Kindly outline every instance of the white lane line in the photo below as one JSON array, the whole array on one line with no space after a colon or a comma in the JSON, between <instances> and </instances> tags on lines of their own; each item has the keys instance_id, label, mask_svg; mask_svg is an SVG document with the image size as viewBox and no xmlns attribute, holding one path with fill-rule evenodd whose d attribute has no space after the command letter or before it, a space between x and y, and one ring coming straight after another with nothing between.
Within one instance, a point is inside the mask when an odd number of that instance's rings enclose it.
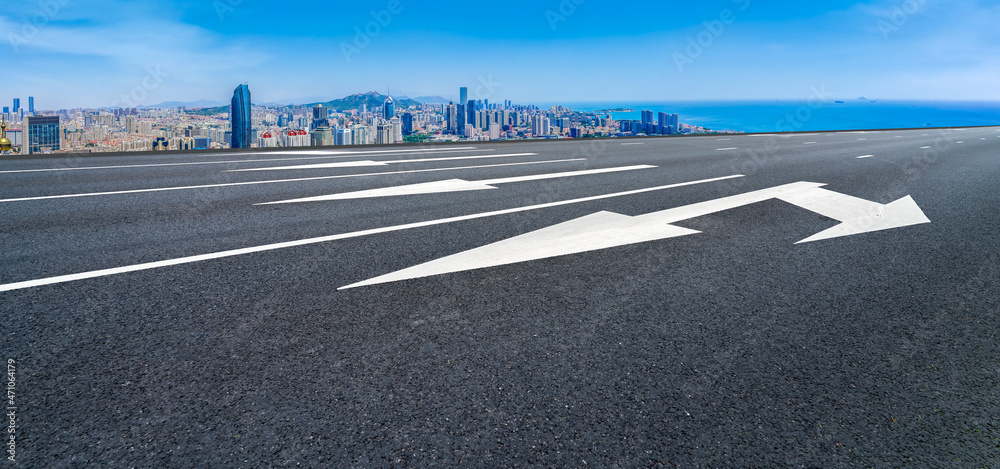
<instances>
[{"instance_id":1,"label":"white lane line","mask_svg":"<svg viewBox=\"0 0 1000 469\"><path fill-rule=\"evenodd\" d=\"M859 138L858 141L863 141L867 140L867 138Z\"/></svg>"},{"instance_id":2,"label":"white lane line","mask_svg":"<svg viewBox=\"0 0 1000 469\"><path fill-rule=\"evenodd\" d=\"M229 170L225 172L243 172L266 171L290 170L324 169L373 166L383 166L391 164L412 163L434 162L477 159L506 158L526 156L538 156L538 153L515 153L511 154L488 155L434 158L382 161L370 161L372 160L329 163L274 167L254 168L234 170Z\"/></svg>"},{"instance_id":3,"label":"white lane line","mask_svg":"<svg viewBox=\"0 0 1000 469\"><path fill-rule=\"evenodd\" d=\"M807 145L816 144L819 142L805 142L802 144Z\"/></svg>"},{"instance_id":4,"label":"white lane line","mask_svg":"<svg viewBox=\"0 0 1000 469\"><path fill-rule=\"evenodd\" d=\"M341 234L259 246L186 257L121 267L46 278L0 285L0 292L17 290L140 271L250 254L352 238L444 224L574 204L682 187L744 177L744 175L732 175L722 177L674 184L656 187L602 195L495 211L381 228L372 229Z\"/></svg>"},{"instance_id":5,"label":"white lane line","mask_svg":"<svg viewBox=\"0 0 1000 469\"><path fill-rule=\"evenodd\" d=\"M234 164L260 162L293 161L328 159L351 157L360 155L411 152L449 153L471 151L493 151L489 149L475 149L470 147L466 148L443 150L397 150L330 153L326 156L290 158L271 158L265 159L220 161L173 163L165 163L130 165L98 166L90 167L33 169L25 170L12 170L0 171L1 174L38 172L116 169L181 166L224 164ZM259 153L246 155L261 155Z\"/></svg>"},{"instance_id":6,"label":"white lane line","mask_svg":"<svg viewBox=\"0 0 1000 469\"><path fill-rule=\"evenodd\" d=\"M733 140L728 138L725 138L721 139L717 139L717 141L729 141Z\"/></svg>"},{"instance_id":7,"label":"white lane line","mask_svg":"<svg viewBox=\"0 0 1000 469\"><path fill-rule=\"evenodd\" d=\"M957 142L955 143L957 144L964 144L964 141L959 141Z\"/></svg>"},{"instance_id":8,"label":"white lane line","mask_svg":"<svg viewBox=\"0 0 1000 469\"><path fill-rule=\"evenodd\" d=\"M643 145L646 143L642 142L634 142L630 143L623 143L620 145Z\"/></svg>"},{"instance_id":9,"label":"white lane line","mask_svg":"<svg viewBox=\"0 0 1000 469\"><path fill-rule=\"evenodd\" d=\"M894 138L902 138L902 136L894 136Z\"/></svg>"},{"instance_id":10,"label":"white lane line","mask_svg":"<svg viewBox=\"0 0 1000 469\"><path fill-rule=\"evenodd\" d=\"M920 149L929 149L933 147L930 146L922 146L924 147L920 147Z\"/></svg>"},{"instance_id":11,"label":"white lane line","mask_svg":"<svg viewBox=\"0 0 1000 469\"><path fill-rule=\"evenodd\" d=\"M715 150L717 151L730 151L739 149L734 147L732 148L721 148Z\"/></svg>"},{"instance_id":12,"label":"white lane line","mask_svg":"<svg viewBox=\"0 0 1000 469\"><path fill-rule=\"evenodd\" d=\"M858 159L862 159L874 157L876 155L865 155L856 157Z\"/></svg>"},{"instance_id":13,"label":"white lane line","mask_svg":"<svg viewBox=\"0 0 1000 469\"><path fill-rule=\"evenodd\" d=\"M438 181L350 192L265 203L255 205L268 205L355 199L366 198L387 197L434 194L497 189L496 185L502 184L562 178L655 168L657 166L643 165L585 170L524 176L472 181L456 179Z\"/></svg>"},{"instance_id":14,"label":"white lane line","mask_svg":"<svg viewBox=\"0 0 1000 469\"><path fill-rule=\"evenodd\" d=\"M340 175L302 178L217 184L130 190L106 192L73 194L5 199L0 199L0 203L29 201L85 197L170 191L211 188L266 184L311 181L344 178L350 178L430 172L487 168L555 163L581 161L585 161L586 157L571 159L534 162L513 163L471 166L385 172L348 175Z\"/></svg>"}]
</instances>

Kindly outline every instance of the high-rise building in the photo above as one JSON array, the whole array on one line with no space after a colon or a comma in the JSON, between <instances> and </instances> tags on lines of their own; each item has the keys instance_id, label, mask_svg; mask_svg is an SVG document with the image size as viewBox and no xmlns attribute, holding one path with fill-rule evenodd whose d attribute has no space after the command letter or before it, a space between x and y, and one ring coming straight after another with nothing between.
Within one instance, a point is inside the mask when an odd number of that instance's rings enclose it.
<instances>
[{"instance_id":1,"label":"high-rise building","mask_svg":"<svg viewBox=\"0 0 1000 469\"><path fill-rule=\"evenodd\" d=\"M39 117L28 117L24 119L22 126L24 133L24 143L22 153L32 154L49 151L56 151L60 150L60 128L58 116L41 116Z\"/></svg>"},{"instance_id":2,"label":"high-rise building","mask_svg":"<svg viewBox=\"0 0 1000 469\"><path fill-rule=\"evenodd\" d=\"M34 98L29 96L28 101L28 112L33 115L35 111L34 104Z\"/></svg>"},{"instance_id":3,"label":"high-rise building","mask_svg":"<svg viewBox=\"0 0 1000 469\"><path fill-rule=\"evenodd\" d=\"M362 125L356 125L351 128L352 136L352 143L355 145L368 145L374 143L373 139L372 130L370 127Z\"/></svg>"},{"instance_id":4,"label":"high-rise building","mask_svg":"<svg viewBox=\"0 0 1000 469\"><path fill-rule=\"evenodd\" d=\"M468 100L468 88L466 87L460 87L460 96L459 105L466 105Z\"/></svg>"},{"instance_id":5,"label":"high-rise building","mask_svg":"<svg viewBox=\"0 0 1000 469\"><path fill-rule=\"evenodd\" d=\"M2 112L3 110L3 114L9 114L10 112L10 107L3 107Z\"/></svg>"},{"instance_id":6,"label":"high-rise building","mask_svg":"<svg viewBox=\"0 0 1000 469\"><path fill-rule=\"evenodd\" d=\"M382 122L376 125L376 144L389 144L393 143L392 138L392 124L388 122Z\"/></svg>"},{"instance_id":7,"label":"high-rise building","mask_svg":"<svg viewBox=\"0 0 1000 469\"><path fill-rule=\"evenodd\" d=\"M392 143L400 143L403 141L402 126L402 121L398 118L394 118L389 121L391 125L392 135Z\"/></svg>"},{"instance_id":8,"label":"high-rise building","mask_svg":"<svg viewBox=\"0 0 1000 469\"><path fill-rule=\"evenodd\" d=\"M466 123L471 125L476 126L476 106L475 101L469 100L466 104L466 111L467 115L466 119Z\"/></svg>"},{"instance_id":9,"label":"high-rise building","mask_svg":"<svg viewBox=\"0 0 1000 469\"><path fill-rule=\"evenodd\" d=\"M320 105L313 108L313 123L312 146L330 146L334 144L334 138L330 126L327 107Z\"/></svg>"},{"instance_id":10,"label":"high-rise building","mask_svg":"<svg viewBox=\"0 0 1000 469\"><path fill-rule=\"evenodd\" d=\"M447 131L450 133L457 133L457 108L453 103L449 103L445 111L445 117L447 125Z\"/></svg>"},{"instance_id":11,"label":"high-rise building","mask_svg":"<svg viewBox=\"0 0 1000 469\"><path fill-rule=\"evenodd\" d=\"M466 105L459 103L456 109L457 118L456 123L459 136L460 135L465 135L465 128L467 121Z\"/></svg>"},{"instance_id":12,"label":"high-rise building","mask_svg":"<svg viewBox=\"0 0 1000 469\"><path fill-rule=\"evenodd\" d=\"M404 113L402 116L402 134L405 136L412 135L414 131L413 120L413 114L409 113Z\"/></svg>"},{"instance_id":13,"label":"high-rise building","mask_svg":"<svg viewBox=\"0 0 1000 469\"><path fill-rule=\"evenodd\" d=\"M393 98L391 96L387 96L385 101L383 105L383 118L386 120L392 119L395 115L395 106Z\"/></svg>"},{"instance_id":14,"label":"high-rise building","mask_svg":"<svg viewBox=\"0 0 1000 469\"><path fill-rule=\"evenodd\" d=\"M231 144L231 148L250 148L252 140L252 132L251 95L247 84L241 84L235 89L231 105L231 127L232 131Z\"/></svg>"},{"instance_id":15,"label":"high-rise building","mask_svg":"<svg viewBox=\"0 0 1000 469\"><path fill-rule=\"evenodd\" d=\"M352 145L352 133L351 129L341 128L337 128L334 133L334 145Z\"/></svg>"},{"instance_id":16,"label":"high-rise building","mask_svg":"<svg viewBox=\"0 0 1000 469\"><path fill-rule=\"evenodd\" d=\"M320 126L330 127L329 118L329 112L327 107L322 105L318 105L313 108L313 116L312 123L309 130L314 130Z\"/></svg>"},{"instance_id":17,"label":"high-rise building","mask_svg":"<svg viewBox=\"0 0 1000 469\"><path fill-rule=\"evenodd\" d=\"M541 136L548 136L551 132L551 122L549 118L541 115L537 115L533 117L532 122L533 133L536 137Z\"/></svg>"},{"instance_id":18,"label":"high-rise building","mask_svg":"<svg viewBox=\"0 0 1000 469\"><path fill-rule=\"evenodd\" d=\"M641 123L644 125L653 123L653 111L649 110L642 110L641 113Z\"/></svg>"},{"instance_id":19,"label":"high-rise building","mask_svg":"<svg viewBox=\"0 0 1000 469\"><path fill-rule=\"evenodd\" d=\"M659 112L657 115L657 121L658 133L663 134L670 134L670 117L667 113L663 112Z\"/></svg>"}]
</instances>

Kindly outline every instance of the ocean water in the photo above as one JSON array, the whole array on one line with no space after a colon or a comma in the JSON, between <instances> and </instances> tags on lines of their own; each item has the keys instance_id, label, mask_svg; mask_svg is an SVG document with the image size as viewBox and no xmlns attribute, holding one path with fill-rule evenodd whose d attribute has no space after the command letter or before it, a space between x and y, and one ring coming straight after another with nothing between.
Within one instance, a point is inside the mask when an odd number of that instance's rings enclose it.
<instances>
[{"instance_id":1,"label":"ocean water","mask_svg":"<svg viewBox=\"0 0 1000 469\"><path fill-rule=\"evenodd\" d=\"M640 119L640 111L646 109L656 112L678 113L682 123L702 126L714 130L729 130L756 132L843 130L1000 125L1000 101L985 102L929 101L892 101L844 100L844 102L766 101L743 101L611 102L556 103L576 110L592 112L605 109L626 108L635 111L630 113L612 113L615 119Z\"/></svg>"}]
</instances>

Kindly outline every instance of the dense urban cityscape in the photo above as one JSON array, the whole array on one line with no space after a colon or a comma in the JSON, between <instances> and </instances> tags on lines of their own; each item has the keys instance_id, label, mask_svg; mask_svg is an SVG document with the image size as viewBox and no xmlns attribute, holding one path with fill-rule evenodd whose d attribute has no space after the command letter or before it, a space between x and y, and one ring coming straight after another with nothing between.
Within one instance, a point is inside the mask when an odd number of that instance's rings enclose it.
<instances>
[{"instance_id":1,"label":"dense urban cityscape","mask_svg":"<svg viewBox=\"0 0 1000 469\"><path fill-rule=\"evenodd\" d=\"M710 133L710 129L679 123L679 115L643 110L641 120L614 120L612 112L578 112L561 105L545 109L530 105L516 105L510 101L492 103L487 99L468 99L468 87L459 88L459 102L424 102L370 92L324 103L282 106L252 104L249 85L239 85L234 92L231 106L191 109L183 106L173 107L36 110L34 97L29 97L27 108L21 107L21 98L13 98L12 107L2 107L12 151L29 154L149 151L391 144L397 143L613 137Z\"/></svg>"}]
</instances>

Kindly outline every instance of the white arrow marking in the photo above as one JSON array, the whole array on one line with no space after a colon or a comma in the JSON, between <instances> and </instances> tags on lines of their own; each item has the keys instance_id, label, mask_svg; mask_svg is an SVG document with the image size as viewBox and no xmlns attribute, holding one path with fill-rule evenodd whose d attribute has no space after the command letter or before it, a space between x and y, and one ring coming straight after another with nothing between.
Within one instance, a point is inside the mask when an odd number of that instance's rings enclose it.
<instances>
[{"instance_id":1,"label":"white arrow marking","mask_svg":"<svg viewBox=\"0 0 1000 469\"><path fill-rule=\"evenodd\" d=\"M876 155L865 155L856 157L858 159L864 159L873 157Z\"/></svg>"},{"instance_id":2,"label":"white arrow marking","mask_svg":"<svg viewBox=\"0 0 1000 469\"><path fill-rule=\"evenodd\" d=\"M474 181L455 179L359 191L289 200L257 204L258 205L268 205L368 198L427 194L497 189L493 185L500 184L569 177L644 169L656 168L656 166L644 165L586 170L505 178Z\"/></svg>"},{"instance_id":3,"label":"white arrow marking","mask_svg":"<svg viewBox=\"0 0 1000 469\"><path fill-rule=\"evenodd\" d=\"M340 288L340 290L470 270L486 268L579 253L699 233L697 231L633 217L603 211L597 213L444 258L362 282Z\"/></svg>"},{"instance_id":4,"label":"white arrow marking","mask_svg":"<svg viewBox=\"0 0 1000 469\"><path fill-rule=\"evenodd\" d=\"M340 290L530 261L694 234L699 232L672 225L674 223L772 199L779 199L842 222L841 224L799 242L803 243L930 222L909 196L887 205L883 205L823 189L820 183L798 182L781 186L689 205L633 217L607 212L600 212L512 238L340 288Z\"/></svg>"},{"instance_id":5,"label":"white arrow marking","mask_svg":"<svg viewBox=\"0 0 1000 469\"><path fill-rule=\"evenodd\" d=\"M433 158L402 160L398 160L379 162L366 160L362 161L339 162L305 165L275 167L255 168L235 170L231 170L226 172L242 172L265 171L288 170L324 169L333 168L355 167L374 166L384 166L390 164L415 163L478 159L505 158L527 156L537 156L537 153L517 153L513 154L485 155L439 158Z\"/></svg>"},{"instance_id":6,"label":"white arrow marking","mask_svg":"<svg viewBox=\"0 0 1000 469\"><path fill-rule=\"evenodd\" d=\"M841 222L841 224L800 241L798 244L828 239L927 223L931 222L909 195L894 202L884 205L820 188L810 190L794 193L778 197L779 199Z\"/></svg>"}]
</instances>

